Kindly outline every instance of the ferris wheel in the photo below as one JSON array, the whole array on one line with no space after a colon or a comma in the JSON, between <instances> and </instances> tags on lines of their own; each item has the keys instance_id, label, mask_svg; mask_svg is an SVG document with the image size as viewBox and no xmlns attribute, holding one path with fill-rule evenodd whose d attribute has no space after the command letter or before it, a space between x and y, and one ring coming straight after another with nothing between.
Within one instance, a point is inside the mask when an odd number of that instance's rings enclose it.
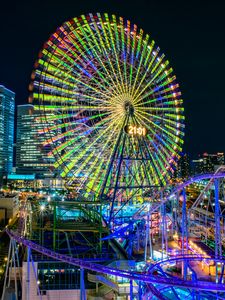
<instances>
[{"instance_id":1,"label":"ferris wheel","mask_svg":"<svg viewBox=\"0 0 225 300\"><path fill-rule=\"evenodd\" d=\"M176 166L176 162L182 149L183 139L184 120L181 94L173 71L165 57L150 36L129 21L112 15L96 13L72 19L58 28L45 44L36 63L33 75L33 93L32 100L36 109L40 112L46 136L45 145L51 146L51 155L55 155L55 162L54 167L59 169L62 177L68 178L69 182L88 193L93 193L97 196L113 197L130 199L131 195L143 196L148 187L165 185L170 178Z\"/></svg>"}]
</instances>

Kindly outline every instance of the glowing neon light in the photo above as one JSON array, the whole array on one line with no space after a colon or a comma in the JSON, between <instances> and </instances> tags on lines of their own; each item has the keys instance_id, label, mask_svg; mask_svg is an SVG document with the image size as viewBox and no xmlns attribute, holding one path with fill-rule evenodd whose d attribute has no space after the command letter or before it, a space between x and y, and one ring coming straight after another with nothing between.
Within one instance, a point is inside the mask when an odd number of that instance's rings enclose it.
<instances>
[{"instance_id":1,"label":"glowing neon light","mask_svg":"<svg viewBox=\"0 0 225 300\"><path fill-rule=\"evenodd\" d=\"M40 112L40 122L44 123L43 129L39 134L46 134L44 145L50 145L52 149L49 155L56 155L55 167L60 169L61 176L70 178L71 181L80 182L87 192L91 191L98 197L105 178L108 166L121 130L126 134L126 141L124 145L124 150L128 157L144 146L143 155L147 156L146 163L147 175L143 167L134 162L130 161L130 171L137 176L132 179L125 178L121 185L138 185L147 177L152 185L166 184L170 178L183 144L184 127L183 100L173 71L165 57L153 40L134 24L114 15L100 14L96 15L91 14L75 18L63 24L49 39L42 50L33 75L33 101L36 110ZM126 105L128 101L132 107L134 113L128 124L133 127L127 129L127 135L124 131L124 126L127 115ZM125 191L124 197L129 197L129 191ZM105 185L110 185L111 176ZM118 154L122 151L119 147ZM141 190L136 196L141 195ZM111 166L116 170L117 166Z\"/></svg>"}]
</instances>

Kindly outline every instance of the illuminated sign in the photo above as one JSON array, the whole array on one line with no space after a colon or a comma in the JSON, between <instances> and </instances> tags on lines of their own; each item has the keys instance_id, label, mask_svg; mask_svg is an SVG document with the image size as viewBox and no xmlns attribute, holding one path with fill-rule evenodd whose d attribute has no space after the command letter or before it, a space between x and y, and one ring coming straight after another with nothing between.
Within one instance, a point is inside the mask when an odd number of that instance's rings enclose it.
<instances>
[{"instance_id":1,"label":"illuminated sign","mask_svg":"<svg viewBox=\"0 0 225 300\"><path fill-rule=\"evenodd\" d=\"M30 175L26 174L9 174L7 177L8 179L13 180L33 180L35 179L35 175L31 174L33 175L29 174Z\"/></svg>"},{"instance_id":2,"label":"illuminated sign","mask_svg":"<svg viewBox=\"0 0 225 300\"><path fill-rule=\"evenodd\" d=\"M124 130L127 134L132 135L146 136L147 132L146 128L141 126L131 125L126 125L124 128Z\"/></svg>"}]
</instances>

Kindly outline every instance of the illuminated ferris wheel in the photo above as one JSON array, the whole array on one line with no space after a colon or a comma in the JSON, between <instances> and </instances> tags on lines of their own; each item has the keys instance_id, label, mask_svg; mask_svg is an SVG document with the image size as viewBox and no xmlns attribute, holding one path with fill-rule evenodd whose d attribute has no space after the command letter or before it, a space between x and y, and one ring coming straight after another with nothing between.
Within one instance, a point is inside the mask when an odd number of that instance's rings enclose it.
<instances>
[{"instance_id":1,"label":"illuminated ferris wheel","mask_svg":"<svg viewBox=\"0 0 225 300\"><path fill-rule=\"evenodd\" d=\"M40 112L46 136L45 146L50 145L52 150L49 154L56 156L55 167L61 170L61 176L66 178L88 194L93 193L97 196L113 197L125 201L130 198L132 194L138 197L145 193L145 188L165 185L171 177L181 150L183 139L184 120L181 94L171 67L152 39L134 24L112 15L97 13L79 17L64 23L50 38L45 44L39 56L33 75L33 103Z\"/></svg>"}]
</instances>

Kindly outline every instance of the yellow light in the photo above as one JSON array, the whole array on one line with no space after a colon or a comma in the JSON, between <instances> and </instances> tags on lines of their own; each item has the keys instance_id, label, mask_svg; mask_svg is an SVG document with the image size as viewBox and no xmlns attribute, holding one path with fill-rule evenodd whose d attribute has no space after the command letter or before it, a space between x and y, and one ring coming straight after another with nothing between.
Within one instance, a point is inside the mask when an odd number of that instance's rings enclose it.
<instances>
[{"instance_id":1,"label":"yellow light","mask_svg":"<svg viewBox=\"0 0 225 300\"><path fill-rule=\"evenodd\" d=\"M125 132L130 135L135 135L146 136L147 131L145 127L143 127L139 126L139 127L131 125L128 125L124 127Z\"/></svg>"}]
</instances>

